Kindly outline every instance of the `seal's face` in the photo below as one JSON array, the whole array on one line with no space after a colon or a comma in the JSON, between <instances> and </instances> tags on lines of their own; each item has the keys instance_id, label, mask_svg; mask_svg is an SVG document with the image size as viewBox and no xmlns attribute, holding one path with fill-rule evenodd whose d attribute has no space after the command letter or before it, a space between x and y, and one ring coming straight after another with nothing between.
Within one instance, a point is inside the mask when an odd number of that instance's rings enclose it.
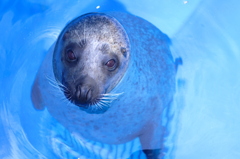
<instances>
[{"instance_id":1,"label":"seal's face","mask_svg":"<svg viewBox=\"0 0 240 159\"><path fill-rule=\"evenodd\" d=\"M95 14L88 14L80 17L70 23L63 31L59 37L54 51L53 60L54 74L59 84L67 99L79 107L86 109L93 107L97 107L102 109L109 103L108 99L111 100L110 95L110 91L116 86L123 76L127 68L129 57L129 41L127 35L121 25L114 19L103 14L93 13Z\"/></svg>"}]
</instances>

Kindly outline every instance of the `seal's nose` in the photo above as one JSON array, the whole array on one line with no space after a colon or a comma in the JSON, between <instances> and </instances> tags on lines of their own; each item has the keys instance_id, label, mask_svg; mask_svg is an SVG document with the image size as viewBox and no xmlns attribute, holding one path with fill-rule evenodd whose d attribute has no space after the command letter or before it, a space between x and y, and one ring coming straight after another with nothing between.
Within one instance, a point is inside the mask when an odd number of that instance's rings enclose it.
<instances>
[{"instance_id":1,"label":"seal's nose","mask_svg":"<svg viewBox=\"0 0 240 159\"><path fill-rule=\"evenodd\" d=\"M99 88L96 81L92 78L88 76L84 76L79 78L75 81L76 86L72 84L71 91L72 95L69 99L72 103L80 107L90 107L90 106L95 104L98 100L100 92Z\"/></svg>"},{"instance_id":2,"label":"seal's nose","mask_svg":"<svg viewBox=\"0 0 240 159\"><path fill-rule=\"evenodd\" d=\"M92 95L92 91L91 87L87 86L78 85L76 91L75 95L76 95L77 100L79 104L87 104L91 99Z\"/></svg>"}]
</instances>

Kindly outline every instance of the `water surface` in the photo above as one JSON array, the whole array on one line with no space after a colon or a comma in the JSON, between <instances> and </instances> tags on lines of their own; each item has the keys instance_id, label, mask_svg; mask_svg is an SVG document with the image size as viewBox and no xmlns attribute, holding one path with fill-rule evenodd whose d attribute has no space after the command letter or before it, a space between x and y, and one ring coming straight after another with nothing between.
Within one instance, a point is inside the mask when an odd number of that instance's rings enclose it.
<instances>
[{"instance_id":1,"label":"water surface","mask_svg":"<svg viewBox=\"0 0 240 159\"><path fill-rule=\"evenodd\" d=\"M127 0L115 1L100 0L61 2L54 0L36 1L32 0L20 1L5 1L0 1L0 89L0 158L7 158L126 158L140 148L139 141L135 140L126 144L111 146L82 139L71 134L48 114L47 110L37 112L33 107L30 98L31 87L40 65L51 45L56 41L57 37L67 22L80 15L88 12L107 11L117 11L128 12L139 16L151 22L172 39L172 52L175 57L182 57L183 65L179 67L177 78L177 90L173 106L169 110L166 125L169 133L166 137L166 158L186 159L190 158L201 159L224 158L233 159L240 158L240 144L239 140L240 128L240 102L239 98L240 92L240 50L239 46L240 38L240 17L240 12L238 8L240 4L237 0L221 1L213 0L205 1L201 0L177 1L152 0L148 1ZM144 154L138 153L134 158L144 158Z\"/></svg>"}]
</instances>

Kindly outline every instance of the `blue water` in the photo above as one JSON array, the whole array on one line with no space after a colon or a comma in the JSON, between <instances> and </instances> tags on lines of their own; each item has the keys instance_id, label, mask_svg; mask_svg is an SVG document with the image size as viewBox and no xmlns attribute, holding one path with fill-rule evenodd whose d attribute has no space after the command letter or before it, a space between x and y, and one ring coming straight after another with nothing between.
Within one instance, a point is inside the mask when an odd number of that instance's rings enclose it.
<instances>
[{"instance_id":1,"label":"blue water","mask_svg":"<svg viewBox=\"0 0 240 159\"><path fill-rule=\"evenodd\" d=\"M139 141L137 140L122 145L110 146L83 140L71 134L48 114L47 110L37 112L33 107L30 98L31 87L40 65L51 45L55 42L57 37L67 22L80 15L87 12L106 11L117 11L128 12L139 16L151 22L172 39L172 52L175 58L181 56L183 60L183 65L179 67L177 77L177 90L174 101L174 105L170 108L169 116L170 122L166 121L169 133L165 142L167 149L165 158L188 159L233 159L240 158L240 80L240 34L239 30L240 26L240 1L234 0L223 1L211 0L167 1L163 0L139 1L92 0L86 1L82 0L67 2L52 0L47 0L39 2L34 0L8 0L1 0L0 5L0 88L0 158L76 158L126 158L133 152L139 149ZM145 158L141 153L136 158Z\"/></svg>"}]
</instances>

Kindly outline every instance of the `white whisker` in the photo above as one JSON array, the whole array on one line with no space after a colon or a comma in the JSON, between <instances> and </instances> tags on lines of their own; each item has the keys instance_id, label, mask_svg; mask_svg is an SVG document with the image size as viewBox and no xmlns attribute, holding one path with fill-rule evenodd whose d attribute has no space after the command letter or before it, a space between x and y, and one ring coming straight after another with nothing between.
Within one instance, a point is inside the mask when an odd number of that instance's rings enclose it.
<instances>
[{"instance_id":1,"label":"white whisker","mask_svg":"<svg viewBox=\"0 0 240 159\"><path fill-rule=\"evenodd\" d=\"M72 97L70 93L69 94L69 89L65 86L59 81L55 79L51 79L50 77L46 76L45 76L48 81L49 85L53 87L55 89L51 90L51 93L57 96L57 98L58 96L60 100L68 105L70 105L72 101ZM65 92L66 96L64 94Z\"/></svg>"},{"instance_id":2,"label":"white whisker","mask_svg":"<svg viewBox=\"0 0 240 159\"><path fill-rule=\"evenodd\" d=\"M93 104L97 107L92 107L93 112L95 108L96 111L99 107L100 109L100 107L99 103L97 103Z\"/></svg>"},{"instance_id":3,"label":"white whisker","mask_svg":"<svg viewBox=\"0 0 240 159\"><path fill-rule=\"evenodd\" d=\"M55 87L58 88L56 87L60 87L61 91L63 87L65 89L68 90L68 88L61 83L61 82L56 79L54 80L47 76L46 77L45 75L46 79L50 82L48 83Z\"/></svg>"},{"instance_id":4,"label":"white whisker","mask_svg":"<svg viewBox=\"0 0 240 159\"><path fill-rule=\"evenodd\" d=\"M118 96L124 93L119 93L117 94L101 94L104 96L108 96L113 97Z\"/></svg>"},{"instance_id":5,"label":"white whisker","mask_svg":"<svg viewBox=\"0 0 240 159\"><path fill-rule=\"evenodd\" d=\"M103 101L99 101L99 103L101 106L105 106L105 103Z\"/></svg>"},{"instance_id":6,"label":"white whisker","mask_svg":"<svg viewBox=\"0 0 240 159\"><path fill-rule=\"evenodd\" d=\"M81 108L82 106L83 105L74 104L73 96L71 94L68 88L61 83L61 82L56 79L52 79L52 78L46 76L46 78L48 81L49 85L51 85L54 89L50 91L55 95L59 97L58 99L63 102L66 103L67 106L77 106ZM118 99L119 96L123 94L124 93L107 93L103 94L100 94L96 101L88 105L88 106L84 108L89 110L93 112L104 111L110 107L112 102L117 99Z\"/></svg>"},{"instance_id":7,"label":"white whisker","mask_svg":"<svg viewBox=\"0 0 240 159\"><path fill-rule=\"evenodd\" d=\"M49 83L50 85L60 90L61 90L61 88L57 86L50 82Z\"/></svg>"},{"instance_id":8,"label":"white whisker","mask_svg":"<svg viewBox=\"0 0 240 159\"><path fill-rule=\"evenodd\" d=\"M115 94L111 93L113 94L105 93L107 94L101 94L101 97L97 100L99 100L99 105L100 103L102 107L109 107L112 102L118 98L118 96L119 96L124 93L119 93Z\"/></svg>"},{"instance_id":9,"label":"white whisker","mask_svg":"<svg viewBox=\"0 0 240 159\"><path fill-rule=\"evenodd\" d=\"M102 97L101 99L111 100L112 99L117 99L117 97Z\"/></svg>"}]
</instances>

